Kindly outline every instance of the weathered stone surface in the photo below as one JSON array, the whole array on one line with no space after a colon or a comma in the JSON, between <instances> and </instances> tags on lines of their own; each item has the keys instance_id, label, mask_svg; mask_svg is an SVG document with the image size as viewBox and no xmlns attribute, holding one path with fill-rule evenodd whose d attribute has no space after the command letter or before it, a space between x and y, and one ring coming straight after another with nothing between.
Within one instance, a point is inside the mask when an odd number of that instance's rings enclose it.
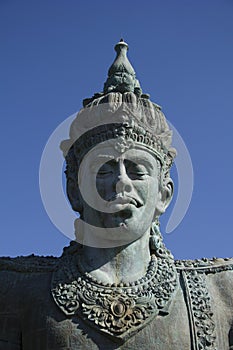
<instances>
[{"instance_id":1,"label":"weathered stone surface","mask_svg":"<svg viewBox=\"0 0 233 350\"><path fill-rule=\"evenodd\" d=\"M168 311L155 316L151 321L126 340L117 339L104 332L98 330L91 323L86 321L75 312L70 315L66 315L61 308L56 305L52 296L51 280L55 278L62 265L63 270L70 271L69 278L74 277L71 266L75 257L72 253L59 258L54 258L54 265L48 269L44 264L44 258L34 257L29 257L17 259L7 259L10 264L6 267L4 257L0 261L4 267L0 274L1 278L0 319L0 349L109 349L178 349L229 349L231 337L233 299L232 295L233 259L202 261L190 261L174 262L178 278L177 290ZM19 272L21 264L23 272Z\"/></svg>"},{"instance_id":2,"label":"weathered stone surface","mask_svg":"<svg viewBox=\"0 0 233 350\"><path fill-rule=\"evenodd\" d=\"M173 183L170 177L170 168L176 153L171 146L171 132L160 107L149 100L149 95L143 94L133 69L126 55L128 45L121 40L116 46L117 56L110 69L103 91L84 101L84 109L79 112L70 129L70 138L61 145L67 164L67 193L73 209L81 214L75 226L77 242L71 242L60 258L31 256L14 258L0 258L0 350L86 350L115 350L155 350L233 350L233 259L208 259L176 261L164 245L159 228L159 217L166 209L172 197ZM102 204L101 209L90 204Z\"/></svg>"}]
</instances>

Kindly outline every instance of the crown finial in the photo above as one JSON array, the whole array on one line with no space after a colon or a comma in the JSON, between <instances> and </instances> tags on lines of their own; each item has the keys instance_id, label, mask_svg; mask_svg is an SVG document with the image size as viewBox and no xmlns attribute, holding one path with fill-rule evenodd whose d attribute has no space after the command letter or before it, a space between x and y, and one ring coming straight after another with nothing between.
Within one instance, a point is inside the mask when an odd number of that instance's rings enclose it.
<instances>
[{"instance_id":1,"label":"crown finial","mask_svg":"<svg viewBox=\"0 0 233 350\"><path fill-rule=\"evenodd\" d=\"M120 93L129 92L133 92L137 95L140 96L142 92L139 81L136 79L136 75L134 70L132 66L127 57L128 45L122 37L119 42L115 46L115 50L117 54L115 59L108 72L108 78L104 85L104 93L115 92L122 92Z\"/></svg>"}]
</instances>

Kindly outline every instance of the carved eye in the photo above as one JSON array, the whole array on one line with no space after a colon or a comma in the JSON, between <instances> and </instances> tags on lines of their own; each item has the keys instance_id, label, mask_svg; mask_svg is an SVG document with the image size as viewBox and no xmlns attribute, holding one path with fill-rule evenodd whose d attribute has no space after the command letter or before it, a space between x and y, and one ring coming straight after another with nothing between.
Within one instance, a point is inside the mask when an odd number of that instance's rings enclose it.
<instances>
[{"instance_id":1,"label":"carved eye","mask_svg":"<svg viewBox=\"0 0 233 350\"><path fill-rule=\"evenodd\" d=\"M142 179L148 176L149 174L149 172L146 166L142 164L138 164L131 162L130 161L127 167L127 174L130 178L134 180L138 179Z\"/></svg>"},{"instance_id":2,"label":"carved eye","mask_svg":"<svg viewBox=\"0 0 233 350\"><path fill-rule=\"evenodd\" d=\"M97 173L97 178L104 178L110 176L112 176L114 172L114 170L110 163L111 162L108 162L101 166L101 167Z\"/></svg>"}]
</instances>

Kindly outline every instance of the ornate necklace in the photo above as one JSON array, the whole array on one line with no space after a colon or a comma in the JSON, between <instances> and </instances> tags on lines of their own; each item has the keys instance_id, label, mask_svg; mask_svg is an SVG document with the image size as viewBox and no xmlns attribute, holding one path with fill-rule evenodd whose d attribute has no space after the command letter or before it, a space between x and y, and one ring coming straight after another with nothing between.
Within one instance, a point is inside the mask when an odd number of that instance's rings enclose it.
<instances>
[{"instance_id":1,"label":"ornate necklace","mask_svg":"<svg viewBox=\"0 0 233 350\"><path fill-rule=\"evenodd\" d=\"M148 266L145 276L134 282L115 285L105 284L98 281L88 273L83 271L80 262L78 264L75 258L71 256L67 256L54 274L52 282L52 294L56 303L63 312L67 315L77 315L99 331L109 335L120 340L125 340L147 324L155 317L159 314L168 314L168 310L172 297L176 290L177 284L177 275L174 263L171 259L157 257L152 255L151 260Z\"/></svg>"}]
</instances>

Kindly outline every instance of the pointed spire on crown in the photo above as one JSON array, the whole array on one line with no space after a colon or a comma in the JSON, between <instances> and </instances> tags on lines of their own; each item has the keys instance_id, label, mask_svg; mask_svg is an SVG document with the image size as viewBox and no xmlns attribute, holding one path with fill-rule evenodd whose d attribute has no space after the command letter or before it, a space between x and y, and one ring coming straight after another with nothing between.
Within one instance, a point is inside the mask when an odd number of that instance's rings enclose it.
<instances>
[{"instance_id":1,"label":"pointed spire on crown","mask_svg":"<svg viewBox=\"0 0 233 350\"><path fill-rule=\"evenodd\" d=\"M121 40L115 45L115 50L117 54L115 59L108 71L108 76L107 80L104 85L104 93L115 92L122 92L120 93L129 92L134 92L138 96L140 96L142 92L139 81L136 79L136 75L134 70L132 66L127 57L128 45L123 39L119 39Z\"/></svg>"},{"instance_id":2,"label":"pointed spire on crown","mask_svg":"<svg viewBox=\"0 0 233 350\"><path fill-rule=\"evenodd\" d=\"M104 87L103 92L99 92L94 94L91 98L87 98L83 100L83 106L85 107L91 102L96 99L113 92L114 93L119 93L123 94L129 92L133 93L135 95L139 98L147 99L151 98L149 94L142 93L142 90L139 82L136 78L136 75L134 69L128 59L127 54L128 48L128 44L121 38L119 42L115 45L116 57L113 63L110 67L108 71L108 77L105 83L104 82Z\"/></svg>"},{"instance_id":3,"label":"pointed spire on crown","mask_svg":"<svg viewBox=\"0 0 233 350\"><path fill-rule=\"evenodd\" d=\"M134 70L131 64L128 59L127 54L128 48L128 44L124 42L124 39L120 39L120 41L116 44L114 48L117 54L117 55L113 63L109 69L108 73L108 77L118 73L125 73L130 74L134 77L136 77L135 71Z\"/></svg>"}]
</instances>

